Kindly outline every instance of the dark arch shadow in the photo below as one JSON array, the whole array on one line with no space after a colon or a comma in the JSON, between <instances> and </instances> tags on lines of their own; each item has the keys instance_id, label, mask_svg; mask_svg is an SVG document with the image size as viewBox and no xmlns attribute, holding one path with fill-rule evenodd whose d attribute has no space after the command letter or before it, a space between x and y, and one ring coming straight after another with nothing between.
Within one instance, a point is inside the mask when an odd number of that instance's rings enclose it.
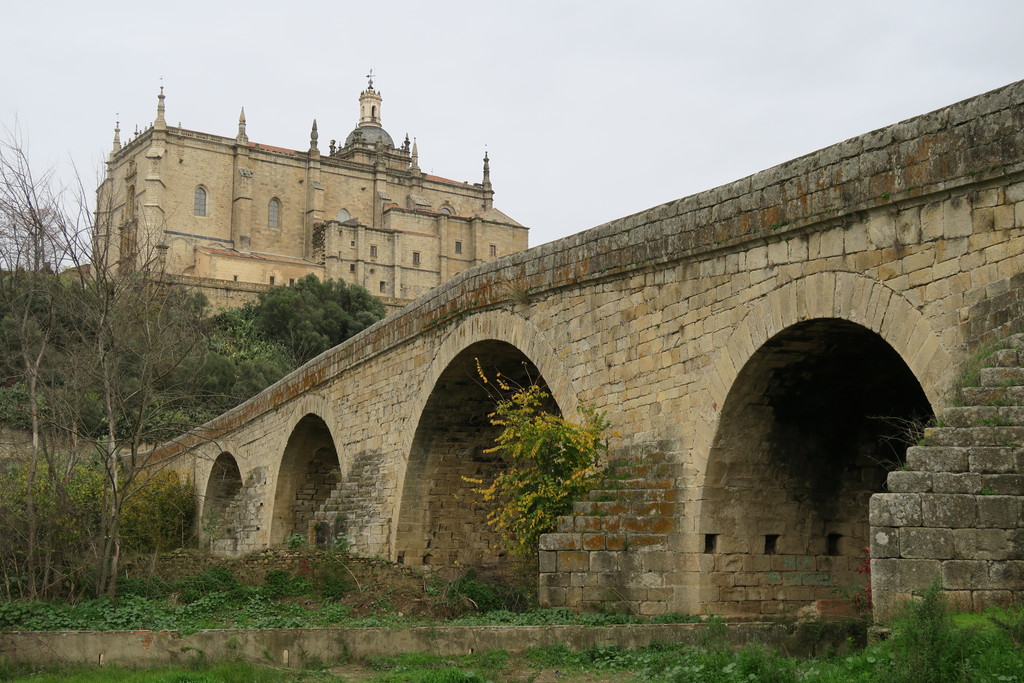
<instances>
[{"instance_id":1,"label":"dark arch shadow","mask_svg":"<svg viewBox=\"0 0 1024 683\"><path fill-rule=\"evenodd\" d=\"M209 539L213 552L232 553L237 551L241 522L239 509L242 486L242 478L237 462L230 452L222 452L215 460L211 469L203 499L202 530L205 537Z\"/></svg>"},{"instance_id":2,"label":"dark arch shadow","mask_svg":"<svg viewBox=\"0 0 1024 683\"><path fill-rule=\"evenodd\" d=\"M332 435L325 421L317 415L311 413L306 415L297 423L290 436L283 453L277 480L269 541L271 546L283 546L291 536L298 534L311 543L316 542L316 517L340 482L340 464Z\"/></svg>"},{"instance_id":3,"label":"dark arch shadow","mask_svg":"<svg viewBox=\"0 0 1024 683\"><path fill-rule=\"evenodd\" d=\"M498 536L485 522L490 509L472 489L477 485L465 479L490 480L505 464L498 453L488 453L501 430L488 420L498 398L494 382L498 371L511 386L546 385L534 363L515 346L502 341L488 340L472 344L457 355L440 375L420 416L408 459L398 519L395 548L397 562L412 566L500 568L507 566L508 559ZM477 361L490 381L484 385L477 368ZM548 410L562 414L553 400Z\"/></svg>"},{"instance_id":4,"label":"dark arch shadow","mask_svg":"<svg viewBox=\"0 0 1024 683\"><path fill-rule=\"evenodd\" d=\"M869 542L868 506L870 495L883 490L887 473L901 466L907 448L934 414L922 388L902 358L879 335L859 325L839 319L818 319L793 325L768 340L743 366L728 394L706 470L699 529L706 555L703 598L705 609L732 614L790 614L811 608L827 611L843 608L842 599L864 588L869 579L859 571Z\"/></svg>"}]
</instances>

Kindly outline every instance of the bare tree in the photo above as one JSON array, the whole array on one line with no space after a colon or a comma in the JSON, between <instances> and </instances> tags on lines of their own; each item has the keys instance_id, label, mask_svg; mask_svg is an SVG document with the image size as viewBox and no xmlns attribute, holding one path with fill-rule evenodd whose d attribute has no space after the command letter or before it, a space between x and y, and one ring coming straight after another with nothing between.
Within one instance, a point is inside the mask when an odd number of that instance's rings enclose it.
<instances>
[{"instance_id":1,"label":"bare tree","mask_svg":"<svg viewBox=\"0 0 1024 683\"><path fill-rule=\"evenodd\" d=\"M194 376L201 370L205 348L200 322L205 301L185 290L164 284L159 245L145 245L114 263L107 239L94 240L92 252L86 256L92 235L112 236L122 229L123 213L114 209L115 200L108 191L101 199L112 204L90 212L81 183L69 188L58 187L52 174L35 177L21 139L10 131L0 148L0 331L4 334L3 381L23 383L26 388L32 447L27 459L29 479L25 504L24 544L30 595L44 594L44 587L58 580L40 551L36 478L43 470L59 486L57 455L92 453L104 476L98 537L93 540L93 566L97 593L114 593L121 554L121 513L127 498L137 492L136 480L153 464L148 445L174 436L194 426Z\"/></svg>"},{"instance_id":2,"label":"bare tree","mask_svg":"<svg viewBox=\"0 0 1024 683\"><path fill-rule=\"evenodd\" d=\"M23 545L29 566L43 566L45 571L29 573L27 590L32 596L44 592L51 581L50 561L40 557L39 528L35 485L43 455L41 410L42 398L41 374L52 355L52 335L56 327L56 296L58 289L53 273L62 265L80 263L88 233L88 221L82 221L81 202L68 202L69 194L55 185L52 172L36 177L17 128L6 131L0 143L0 304L3 310L0 320L6 351L2 384L21 383L25 389L31 444L28 456L28 483L25 504L26 515Z\"/></svg>"}]
</instances>

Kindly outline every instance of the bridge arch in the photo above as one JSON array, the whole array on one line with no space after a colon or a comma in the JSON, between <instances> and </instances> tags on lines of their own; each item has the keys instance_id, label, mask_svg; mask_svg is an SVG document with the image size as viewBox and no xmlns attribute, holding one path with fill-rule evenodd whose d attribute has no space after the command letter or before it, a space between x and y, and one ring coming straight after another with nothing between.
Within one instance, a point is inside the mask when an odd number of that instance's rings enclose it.
<instances>
[{"instance_id":1,"label":"bridge arch","mask_svg":"<svg viewBox=\"0 0 1024 683\"><path fill-rule=\"evenodd\" d=\"M714 366L728 377L726 395L712 397L711 406L722 408L702 469L695 544L703 552L702 597L705 608L755 614L789 611L838 598L837 589L850 593L866 585L865 577L858 574L869 541L868 504L871 494L882 491L887 473L901 465L913 428L928 421L942 389L934 382L927 388L919 378L937 377L935 366L948 367L949 358L927 321L907 300L881 285L847 272L812 276L785 286L753 308L733 333Z\"/></svg>"},{"instance_id":2,"label":"bridge arch","mask_svg":"<svg viewBox=\"0 0 1024 683\"><path fill-rule=\"evenodd\" d=\"M320 396L313 395L306 397L293 408L287 440L280 450L281 455L273 485L273 500L268 542L271 547L284 545L291 536L297 534L315 543L314 526L316 513L321 510L342 479L342 465L329 419L330 413L326 401Z\"/></svg>"},{"instance_id":3,"label":"bridge arch","mask_svg":"<svg viewBox=\"0 0 1024 683\"><path fill-rule=\"evenodd\" d=\"M498 371L512 385L545 384L552 396L552 408L569 415L576 407L576 398L560 357L537 329L521 317L502 311L491 311L471 317L447 334L425 373L420 394L414 402L403 441L405 460L398 473L398 490L392 519L397 521L391 553L394 560L408 565L501 567L505 562L504 551L498 547L498 536L486 526L486 510L464 477L487 480L501 467L500 455L485 452L492 446L499 430L488 422L497 397L493 383ZM478 374L478 365L490 380L486 386Z\"/></svg>"},{"instance_id":4,"label":"bridge arch","mask_svg":"<svg viewBox=\"0 0 1024 683\"><path fill-rule=\"evenodd\" d=\"M209 470L201 498L200 508L201 531L204 539L209 540L212 550L230 555L237 552L242 522L238 508L241 502L243 479L237 460L230 451L224 450L214 460Z\"/></svg>"}]
</instances>

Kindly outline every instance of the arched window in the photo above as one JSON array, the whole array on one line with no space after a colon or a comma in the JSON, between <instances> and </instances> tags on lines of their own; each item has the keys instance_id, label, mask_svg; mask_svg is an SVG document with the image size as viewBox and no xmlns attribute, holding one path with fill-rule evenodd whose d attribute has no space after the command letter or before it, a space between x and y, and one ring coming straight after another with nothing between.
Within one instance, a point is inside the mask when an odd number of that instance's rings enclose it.
<instances>
[{"instance_id":1,"label":"arched window","mask_svg":"<svg viewBox=\"0 0 1024 683\"><path fill-rule=\"evenodd\" d=\"M340 223L349 220L350 216L349 212L343 208L338 211L337 215L337 219Z\"/></svg>"},{"instance_id":2,"label":"arched window","mask_svg":"<svg viewBox=\"0 0 1024 683\"><path fill-rule=\"evenodd\" d=\"M207 216L207 192L201 185L194 190L194 215L199 216Z\"/></svg>"},{"instance_id":3,"label":"arched window","mask_svg":"<svg viewBox=\"0 0 1024 683\"><path fill-rule=\"evenodd\" d=\"M280 212L281 206L279 200L275 198L271 200L268 206L268 226L274 228L279 227L280 219Z\"/></svg>"},{"instance_id":4,"label":"arched window","mask_svg":"<svg viewBox=\"0 0 1024 683\"><path fill-rule=\"evenodd\" d=\"M449 216L454 215L452 208L446 205L447 206L442 206L440 209L440 213L444 215Z\"/></svg>"}]
</instances>

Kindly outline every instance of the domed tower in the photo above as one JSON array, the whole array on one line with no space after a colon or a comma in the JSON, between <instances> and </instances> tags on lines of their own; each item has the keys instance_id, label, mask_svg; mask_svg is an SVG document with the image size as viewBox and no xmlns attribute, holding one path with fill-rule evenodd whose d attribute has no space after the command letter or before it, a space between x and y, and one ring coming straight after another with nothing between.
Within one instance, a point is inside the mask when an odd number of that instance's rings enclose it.
<instances>
[{"instance_id":1,"label":"domed tower","mask_svg":"<svg viewBox=\"0 0 1024 683\"><path fill-rule=\"evenodd\" d=\"M360 117L358 125L348 136L345 141L345 148L360 144L374 146L379 142L384 144L389 150L394 148L393 139L381 125L381 94L374 89L372 71L370 72L368 86L360 95Z\"/></svg>"}]
</instances>

